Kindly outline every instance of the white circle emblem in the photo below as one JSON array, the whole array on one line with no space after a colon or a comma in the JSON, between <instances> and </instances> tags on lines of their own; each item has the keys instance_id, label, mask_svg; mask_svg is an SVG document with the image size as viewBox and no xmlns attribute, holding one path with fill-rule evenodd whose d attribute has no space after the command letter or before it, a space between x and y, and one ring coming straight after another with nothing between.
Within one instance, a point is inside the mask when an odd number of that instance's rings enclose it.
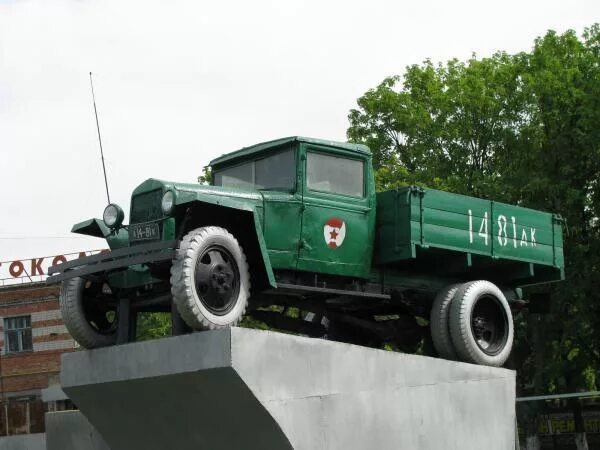
<instances>
[{"instance_id":1,"label":"white circle emblem","mask_svg":"<svg viewBox=\"0 0 600 450\"><path fill-rule=\"evenodd\" d=\"M331 249L335 249L339 247L343 244L345 238L346 232L346 227L345 223L342 219L336 218L330 218L324 225L324 238L326 243Z\"/></svg>"}]
</instances>

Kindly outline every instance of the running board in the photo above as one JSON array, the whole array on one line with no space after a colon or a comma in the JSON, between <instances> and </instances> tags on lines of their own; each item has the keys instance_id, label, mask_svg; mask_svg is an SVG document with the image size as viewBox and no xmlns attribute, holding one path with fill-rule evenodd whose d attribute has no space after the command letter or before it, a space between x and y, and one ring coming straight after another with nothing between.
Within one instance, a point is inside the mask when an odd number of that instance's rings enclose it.
<instances>
[{"instance_id":1,"label":"running board","mask_svg":"<svg viewBox=\"0 0 600 450\"><path fill-rule=\"evenodd\" d=\"M323 294L329 294L341 296L345 296L359 298L370 298L380 300L390 300L391 296L387 294L375 293L358 291L327 288L320 287L277 282L277 290L284 290L302 293Z\"/></svg>"}]
</instances>

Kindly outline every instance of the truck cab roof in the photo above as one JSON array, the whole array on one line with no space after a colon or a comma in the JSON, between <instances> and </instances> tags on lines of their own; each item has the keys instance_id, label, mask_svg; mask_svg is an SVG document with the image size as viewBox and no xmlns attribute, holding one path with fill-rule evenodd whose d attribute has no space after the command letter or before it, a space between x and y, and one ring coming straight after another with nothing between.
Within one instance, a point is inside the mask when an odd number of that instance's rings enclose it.
<instances>
[{"instance_id":1,"label":"truck cab roof","mask_svg":"<svg viewBox=\"0 0 600 450\"><path fill-rule=\"evenodd\" d=\"M284 146L284 145L299 142L312 144L329 147L346 150L361 155L371 155L371 151L367 146L360 144L347 143L299 136L291 136L265 142L246 147L230 153L221 156L211 161L210 166L216 166L221 165L259 153Z\"/></svg>"}]
</instances>

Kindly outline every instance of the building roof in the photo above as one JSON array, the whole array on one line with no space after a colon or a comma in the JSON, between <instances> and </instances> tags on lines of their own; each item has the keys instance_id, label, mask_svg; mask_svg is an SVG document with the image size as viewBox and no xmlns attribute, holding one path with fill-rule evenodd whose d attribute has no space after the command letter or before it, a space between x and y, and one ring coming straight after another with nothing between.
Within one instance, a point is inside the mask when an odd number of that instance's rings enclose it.
<instances>
[{"instance_id":1,"label":"building roof","mask_svg":"<svg viewBox=\"0 0 600 450\"><path fill-rule=\"evenodd\" d=\"M363 154L369 155L371 154L370 150L367 146L360 144L346 143L334 141L312 138L295 136L278 139L253 145L221 156L209 162L211 166L221 164L237 158L253 154L265 150L281 146L289 143L300 142L333 147Z\"/></svg>"}]
</instances>

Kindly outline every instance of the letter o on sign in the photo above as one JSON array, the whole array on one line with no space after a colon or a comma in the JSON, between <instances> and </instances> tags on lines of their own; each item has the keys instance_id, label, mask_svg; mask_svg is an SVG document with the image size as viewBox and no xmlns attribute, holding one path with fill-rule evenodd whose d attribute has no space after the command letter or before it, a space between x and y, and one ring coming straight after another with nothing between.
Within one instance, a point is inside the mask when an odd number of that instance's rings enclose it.
<instances>
[{"instance_id":1,"label":"letter o on sign","mask_svg":"<svg viewBox=\"0 0 600 450\"><path fill-rule=\"evenodd\" d=\"M64 263L68 261L67 260L66 257L62 255L59 255L55 257L52 262L52 265L56 265L60 263Z\"/></svg>"},{"instance_id":2,"label":"letter o on sign","mask_svg":"<svg viewBox=\"0 0 600 450\"><path fill-rule=\"evenodd\" d=\"M16 278L21 276L24 271L24 267L21 261L13 261L9 267L9 271L12 277Z\"/></svg>"}]
</instances>

